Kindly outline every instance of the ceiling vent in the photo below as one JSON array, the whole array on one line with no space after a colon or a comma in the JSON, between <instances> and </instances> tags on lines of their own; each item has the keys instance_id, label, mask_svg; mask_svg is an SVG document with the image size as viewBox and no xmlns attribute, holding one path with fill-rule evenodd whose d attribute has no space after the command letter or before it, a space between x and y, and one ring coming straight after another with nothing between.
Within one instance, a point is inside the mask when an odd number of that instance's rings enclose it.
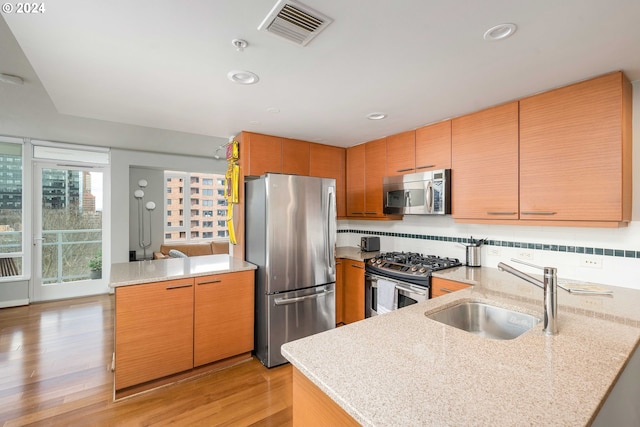
<instances>
[{"instance_id":1,"label":"ceiling vent","mask_svg":"<svg viewBox=\"0 0 640 427\"><path fill-rule=\"evenodd\" d=\"M332 22L332 19L307 6L293 0L279 0L278 2L259 26L258 30L266 31L286 39L300 45L305 46Z\"/></svg>"}]
</instances>

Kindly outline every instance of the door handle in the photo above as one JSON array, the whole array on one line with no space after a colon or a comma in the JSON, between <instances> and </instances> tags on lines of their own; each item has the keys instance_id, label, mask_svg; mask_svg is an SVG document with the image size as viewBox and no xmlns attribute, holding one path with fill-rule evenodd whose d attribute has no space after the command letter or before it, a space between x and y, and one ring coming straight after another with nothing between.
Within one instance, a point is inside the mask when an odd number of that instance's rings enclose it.
<instances>
[{"instance_id":1,"label":"door handle","mask_svg":"<svg viewBox=\"0 0 640 427\"><path fill-rule=\"evenodd\" d=\"M199 281L198 285L202 285L213 284L222 282L222 280L220 279L217 279L208 281L200 282Z\"/></svg>"},{"instance_id":2,"label":"door handle","mask_svg":"<svg viewBox=\"0 0 640 427\"><path fill-rule=\"evenodd\" d=\"M402 290L406 292L409 292L417 294L422 296L426 296L428 294L427 293L413 288L409 288L398 284L397 286L396 284L396 289Z\"/></svg>"},{"instance_id":3,"label":"door handle","mask_svg":"<svg viewBox=\"0 0 640 427\"><path fill-rule=\"evenodd\" d=\"M301 297L291 298L276 298L274 301L275 305L278 306L284 305L293 304L307 300L316 299L322 296L325 296L333 292L333 290L328 290L318 293Z\"/></svg>"}]
</instances>

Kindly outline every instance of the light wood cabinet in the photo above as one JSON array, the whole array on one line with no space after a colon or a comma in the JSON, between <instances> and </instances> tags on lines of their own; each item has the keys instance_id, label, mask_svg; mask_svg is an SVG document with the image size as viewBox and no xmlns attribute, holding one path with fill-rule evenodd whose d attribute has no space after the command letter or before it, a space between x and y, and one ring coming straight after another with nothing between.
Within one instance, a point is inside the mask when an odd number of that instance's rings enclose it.
<instances>
[{"instance_id":1,"label":"light wood cabinet","mask_svg":"<svg viewBox=\"0 0 640 427\"><path fill-rule=\"evenodd\" d=\"M339 258L336 261L336 274L335 297L336 321L336 325L339 324L344 323L343 317L344 309L344 263L349 261L347 259Z\"/></svg>"},{"instance_id":2,"label":"light wood cabinet","mask_svg":"<svg viewBox=\"0 0 640 427\"><path fill-rule=\"evenodd\" d=\"M305 176L310 176L310 147L311 143L304 141L282 138L282 173L287 174L291 174Z\"/></svg>"},{"instance_id":3,"label":"light wood cabinet","mask_svg":"<svg viewBox=\"0 0 640 427\"><path fill-rule=\"evenodd\" d=\"M346 324L365 319L365 278L364 280L365 267L364 262L347 259L345 259L343 265L343 272L344 282L343 291L344 295L343 304L343 320Z\"/></svg>"},{"instance_id":4,"label":"light wood cabinet","mask_svg":"<svg viewBox=\"0 0 640 427\"><path fill-rule=\"evenodd\" d=\"M387 167L386 172L386 176L391 176L402 175L415 172L416 162L416 131L409 131L387 137L386 148Z\"/></svg>"},{"instance_id":5,"label":"light wood cabinet","mask_svg":"<svg viewBox=\"0 0 640 427\"><path fill-rule=\"evenodd\" d=\"M194 293L193 278L155 283L118 287L115 292L115 389L118 390L193 368L193 319Z\"/></svg>"},{"instance_id":6,"label":"light wood cabinet","mask_svg":"<svg viewBox=\"0 0 640 427\"><path fill-rule=\"evenodd\" d=\"M433 277L431 281L431 298L433 298L444 295L470 287L471 285L464 283L441 278Z\"/></svg>"},{"instance_id":7,"label":"light wood cabinet","mask_svg":"<svg viewBox=\"0 0 640 427\"><path fill-rule=\"evenodd\" d=\"M115 292L115 365L114 388L116 392L146 383L144 387L152 388L154 379L166 384L173 378L182 379L194 374L198 367L214 362L226 363L245 354L249 356L254 344L254 270L184 279L118 287Z\"/></svg>"},{"instance_id":8,"label":"light wood cabinet","mask_svg":"<svg viewBox=\"0 0 640 427\"><path fill-rule=\"evenodd\" d=\"M556 221L582 221L611 222L612 226L631 220L631 85L621 72L617 72L526 98L520 101L520 219L525 220L535 220L541 223Z\"/></svg>"},{"instance_id":9,"label":"light wood cabinet","mask_svg":"<svg viewBox=\"0 0 640 427\"><path fill-rule=\"evenodd\" d=\"M194 340L193 344L194 350L193 362L195 367L220 360L239 354L252 351L254 342L254 271L249 271L199 277L195 278Z\"/></svg>"},{"instance_id":10,"label":"light wood cabinet","mask_svg":"<svg viewBox=\"0 0 640 427\"><path fill-rule=\"evenodd\" d=\"M365 146L363 144L347 148L346 155L346 161L347 165L346 169L347 183L346 202L347 216L353 216L360 217L364 216L365 208Z\"/></svg>"},{"instance_id":11,"label":"light wood cabinet","mask_svg":"<svg viewBox=\"0 0 640 427\"><path fill-rule=\"evenodd\" d=\"M268 172L282 173L282 139L278 137L247 132L243 132L242 139L242 143L247 146L242 152L242 156L247 155L249 160L245 162L247 169L242 173L246 176L260 176Z\"/></svg>"},{"instance_id":12,"label":"light wood cabinet","mask_svg":"<svg viewBox=\"0 0 640 427\"><path fill-rule=\"evenodd\" d=\"M295 366L292 370L292 400L292 415L294 427L316 427L333 426L352 427L360 426L360 424L298 370Z\"/></svg>"},{"instance_id":13,"label":"light wood cabinet","mask_svg":"<svg viewBox=\"0 0 640 427\"><path fill-rule=\"evenodd\" d=\"M518 216L518 102L512 102L461 117L452 119L452 216L457 220L517 220Z\"/></svg>"},{"instance_id":14,"label":"light wood cabinet","mask_svg":"<svg viewBox=\"0 0 640 427\"><path fill-rule=\"evenodd\" d=\"M415 130L415 172L423 172L438 169L451 169L451 120L441 122L423 127Z\"/></svg>"},{"instance_id":15,"label":"light wood cabinet","mask_svg":"<svg viewBox=\"0 0 640 427\"><path fill-rule=\"evenodd\" d=\"M386 171L386 138L369 142L365 144L365 213L366 217L384 217L383 210L383 181Z\"/></svg>"},{"instance_id":16,"label":"light wood cabinet","mask_svg":"<svg viewBox=\"0 0 640 427\"><path fill-rule=\"evenodd\" d=\"M309 175L327 178L332 178L336 180L336 209L338 217L346 217L346 198L345 167L346 151L344 148L312 143L310 145L310 156Z\"/></svg>"}]
</instances>

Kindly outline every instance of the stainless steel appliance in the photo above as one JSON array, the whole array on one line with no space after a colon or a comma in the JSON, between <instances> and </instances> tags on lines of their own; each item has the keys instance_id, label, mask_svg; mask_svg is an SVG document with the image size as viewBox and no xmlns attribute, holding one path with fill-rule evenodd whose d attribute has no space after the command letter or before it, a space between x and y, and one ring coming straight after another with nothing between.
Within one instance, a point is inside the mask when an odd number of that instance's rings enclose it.
<instances>
[{"instance_id":1,"label":"stainless steel appliance","mask_svg":"<svg viewBox=\"0 0 640 427\"><path fill-rule=\"evenodd\" d=\"M389 286L389 282L395 287L395 291L392 309L397 309L430 299L430 281L432 272L463 265L457 258L443 258L436 256L410 252L381 253L378 257L369 259L365 266L365 317L370 317L378 314L379 300L378 295L379 281L385 281L385 286Z\"/></svg>"},{"instance_id":2,"label":"stainless steel appliance","mask_svg":"<svg viewBox=\"0 0 640 427\"><path fill-rule=\"evenodd\" d=\"M335 328L335 260L336 224L335 179L275 174L267 174L259 178L246 183L245 225L246 229L246 260L259 266L256 273L255 354L267 368L288 362L280 353L281 344L330 329Z\"/></svg>"},{"instance_id":3,"label":"stainless steel appliance","mask_svg":"<svg viewBox=\"0 0 640 427\"><path fill-rule=\"evenodd\" d=\"M451 213L450 169L442 169L432 171L396 176L385 177L383 181L383 210L385 214L396 214L407 215L414 214L419 215L438 214L442 215Z\"/></svg>"}]
</instances>

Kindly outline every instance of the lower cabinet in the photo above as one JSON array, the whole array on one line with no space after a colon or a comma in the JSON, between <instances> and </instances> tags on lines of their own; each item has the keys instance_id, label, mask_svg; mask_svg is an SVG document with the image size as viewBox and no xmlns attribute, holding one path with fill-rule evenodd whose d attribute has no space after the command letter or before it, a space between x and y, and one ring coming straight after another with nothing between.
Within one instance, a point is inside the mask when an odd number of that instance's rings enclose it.
<instances>
[{"instance_id":1,"label":"lower cabinet","mask_svg":"<svg viewBox=\"0 0 640 427\"><path fill-rule=\"evenodd\" d=\"M195 367L220 360L252 350L254 342L253 330L254 326L254 271L249 271L200 277L195 278L194 346L193 363Z\"/></svg>"},{"instance_id":2,"label":"lower cabinet","mask_svg":"<svg viewBox=\"0 0 640 427\"><path fill-rule=\"evenodd\" d=\"M329 426L360 426L360 424L298 370L294 366L293 371L293 427L309 427L316 426L320 427Z\"/></svg>"},{"instance_id":3,"label":"lower cabinet","mask_svg":"<svg viewBox=\"0 0 640 427\"><path fill-rule=\"evenodd\" d=\"M457 291L471 286L471 285L460 282L434 277L433 276L431 283L431 298L433 298Z\"/></svg>"},{"instance_id":4,"label":"lower cabinet","mask_svg":"<svg viewBox=\"0 0 640 427\"><path fill-rule=\"evenodd\" d=\"M365 266L364 262L347 259L343 259L343 271L344 283L343 290L344 294L343 305L343 323L349 323L365 319L365 281L364 276L365 270Z\"/></svg>"},{"instance_id":5,"label":"lower cabinet","mask_svg":"<svg viewBox=\"0 0 640 427\"><path fill-rule=\"evenodd\" d=\"M254 270L192 278L118 287L115 292L115 364L114 387L116 391L180 373L185 373L197 367L249 352L253 349L254 308Z\"/></svg>"},{"instance_id":6,"label":"lower cabinet","mask_svg":"<svg viewBox=\"0 0 640 427\"><path fill-rule=\"evenodd\" d=\"M115 292L116 315L115 326L115 390L122 389L193 368L193 310L194 304L193 278L120 287Z\"/></svg>"}]
</instances>

